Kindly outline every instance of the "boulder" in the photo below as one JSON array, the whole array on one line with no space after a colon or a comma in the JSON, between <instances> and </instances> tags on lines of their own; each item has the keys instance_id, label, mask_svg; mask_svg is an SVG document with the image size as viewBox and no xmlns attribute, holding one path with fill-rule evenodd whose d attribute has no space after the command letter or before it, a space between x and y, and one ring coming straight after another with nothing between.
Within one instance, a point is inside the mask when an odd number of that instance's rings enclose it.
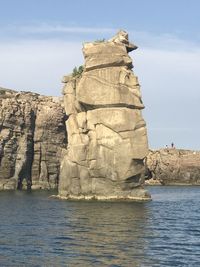
<instances>
[{"instance_id":1,"label":"boulder","mask_svg":"<svg viewBox=\"0 0 200 267\"><path fill-rule=\"evenodd\" d=\"M117 106L135 108L140 109L144 108L141 98L140 89L139 84L136 84L133 73L132 73L125 68L115 67L110 67L108 68L96 69L89 72L85 72L82 77L77 87L77 92L76 97L78 101L84 104L93 106L94 107L108 107ZM133 80L131 85L130 81L131 78ZM70 99L70 97L67 98Z\"/></svg>"}]
</instances>

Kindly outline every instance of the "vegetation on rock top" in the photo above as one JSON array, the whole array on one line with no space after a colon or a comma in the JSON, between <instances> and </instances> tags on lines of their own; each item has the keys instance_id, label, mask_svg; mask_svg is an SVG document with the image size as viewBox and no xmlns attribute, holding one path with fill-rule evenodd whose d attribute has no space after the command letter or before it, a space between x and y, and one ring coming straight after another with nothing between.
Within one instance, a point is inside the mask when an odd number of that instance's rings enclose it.
<instances>
[{"instance_id":1,"label":"vegetation on rock top","mask_svg":"<svg viewBox=\"0 0 200 267\"><path fill-rule=\"evenodd\" d=\"M80 77L84 69L84 66L82 65L81 64L78 68L76 66L73 70L72 75L74 77Z\"/></svg>"},{"instance_id":2,"label":"vegetation on rock top","mask_svg":"<svg viewBox=\"0 0 200 267\"><path fill-rule=\"evenodd\" d=\"M95 40L95 43L101 43L106 41L106 39L104 37L103 39L99 39Z\"/></svg>"}]
</instances>

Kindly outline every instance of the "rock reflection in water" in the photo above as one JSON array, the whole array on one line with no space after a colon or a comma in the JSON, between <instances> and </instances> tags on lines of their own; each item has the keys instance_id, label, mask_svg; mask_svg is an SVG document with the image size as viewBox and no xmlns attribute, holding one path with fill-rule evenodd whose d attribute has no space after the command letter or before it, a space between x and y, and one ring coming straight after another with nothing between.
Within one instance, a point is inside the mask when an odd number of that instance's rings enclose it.
<instances>
[{"instance_id":1,"label":"rock reflection in water","mask_svg":"<svg viewBox=\"0 0 200 267\"><path fill-rule=\"evenodd\" d=\"M0 266L65 266L70 267L79 266L83 267L96 266L120 266L127 267L152 266L152 261L148 255L149 247L149 238L153 234L148 229L149 218L151 217L149 203L138 203L102 202L88 201L90 202L70 201L63 201L52 199L48 199L48 193L33 193L19 192L13 193L1 192L0 197L1 231L0 232Z\"/></svg>"},{"instance_id":2,"label":"rock reflection in water","mask_svg":"<svg viewBox=\"0 0 200 267\"><path fill-rule=\"evenodd\" d=\"M0 192L0 266L7 267L19 266L37 267L41 266L56 267L91 267L95 266L106 267L160 267L179 266L183 267L194 266L200 266L200 231L199 227L200 215L199 211L200 201L200 194L199 187L156 187L148 188L153 197L153 201L148 203L80 202L61 201L54 199L48 199L49 192Z\"/></svg>"},{"instance_id":3,"label":"rock reflection in water","mask_svg":"<svg viewBox=\"0 0 200 267\"><path fill-rule=\"evenodd\" d=\"M148 245L144 240L143 236L148 235L148 231L145 226L148 222L148 211L144 204L140 203L100 203L90 202L86 203L78 202L74 202L70 204L74 211L69 218L66 214L66 222L73 230L69 232L67 228L63 233L61 238L66 252L75 255L68 260L69 266L94 266L116 266L141 266L141 261L144 261L144 251ZM63 236L65 236L66 240L63 240ZM145 259L149 262L151 259Z\"/></svg>"}]
</instances>

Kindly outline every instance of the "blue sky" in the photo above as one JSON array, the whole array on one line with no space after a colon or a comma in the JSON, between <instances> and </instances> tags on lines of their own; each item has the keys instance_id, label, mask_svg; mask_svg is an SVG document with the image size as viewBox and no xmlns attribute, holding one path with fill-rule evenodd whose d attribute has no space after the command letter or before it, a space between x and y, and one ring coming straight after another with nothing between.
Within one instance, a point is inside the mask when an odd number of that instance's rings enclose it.
<instances>
[{"instance_id":1,"label":"blue sky","mask_svg":"<svg viewBox=\"0 0 200 267\"><path fill-rule=\"evenodd\" d=\"M60 82L62 76L70 72L76 66L83 64L83 58L81 50L83 42L112 37L120 29L128 30L130 39L140 48L131 53L134 65L134 73L139 76L144 103L146 107L143 113L147 122L150 147L155 148L163 147L173 141L178 148L200 149L199 135L200 137L199 114L200 90L199 91L200 77L199 73L200 67L200 18L199 14L200 6L200 1L196 0L139 0L128 0L124 1L116 0L78 0L74 1L68 0L37 0L33 1L17 0L0 0L0 57L1 61L0 68L0 86L20 90L28 90L47 95L60 95L62 86Z\"/></svg>"}]
</instances>

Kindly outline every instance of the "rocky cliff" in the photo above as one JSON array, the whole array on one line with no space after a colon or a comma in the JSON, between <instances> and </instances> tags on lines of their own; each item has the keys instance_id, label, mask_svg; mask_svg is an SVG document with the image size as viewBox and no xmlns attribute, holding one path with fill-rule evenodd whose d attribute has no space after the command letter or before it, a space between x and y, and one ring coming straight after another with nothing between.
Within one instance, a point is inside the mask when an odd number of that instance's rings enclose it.
<instances>
[{"instance_id":1,"label":"rocky cliff","mask_svg":"<svg viewBox=\"0 0 200 267\"><path fill-rule=\"evenodd\" d=\"M148 169L148 175L150 179L150 182L146 182L152 184L159 183L165 185L200 185L200 151L196 151L179 149L162 149L160 150L151 150L146 160L146 165Z\"/></svg>"},{"instance_id":2,"label":"rocky cliff","mask_svg":"<svg viewBox=\"0 0 200 267\"><path fill-rule=\"evenodd\" d=\"M62 148L66 146L66 133L64 124L66 117L62 104L62 99L57 97L48 97L28 92L18 92L11 90L0 88L0 190L7 189L23 189L21 188L43 189L56 188L58 184L58 180L61 154Z\"/></svg>"},{"instance_id":3,"label":"rocky cliff","mask_svg":"<svg viewBox=\"0 0 200 267\"><path fill-rule=\"evenodd\" d=\"M120 31L115 37L107 41L90 43L85 43L83 49L85 64L82 73L75 73L75 75L66 76L63 81L65 85L63 90L65 110L69 117L66 124L68 135L68 146L61 167L59 187L59 195L64 198L87 199L93 198L100 199L122 199L147 200L151 197L142 187L144 180L144 174L145 170L143 160L148 153L148 147L145 121L142 117L141 111L144 107L141 98L140 87L137 79L132 70L132 60L127 53L137 48L135 45L130 43L126 32Z\"/></svg>"}]
</instances>

